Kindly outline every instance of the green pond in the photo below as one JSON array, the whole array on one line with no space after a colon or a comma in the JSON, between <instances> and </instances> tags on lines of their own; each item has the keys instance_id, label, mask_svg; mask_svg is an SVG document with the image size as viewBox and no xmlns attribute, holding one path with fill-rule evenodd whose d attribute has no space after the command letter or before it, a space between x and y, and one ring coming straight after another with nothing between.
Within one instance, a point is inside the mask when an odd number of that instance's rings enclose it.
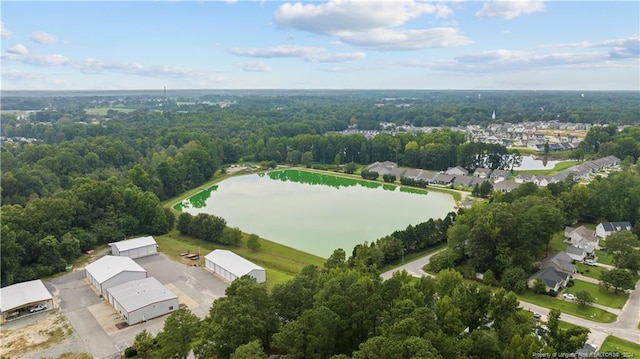
<instances>
[{"instance_id":1,"label":"green pond","mask_svg":"<svg viewBox=\"0 0 640 359\"><path fill-rule=\"evenodd\" d=\"M433 191L429 192L387 184L362 181L324 174L294 170L279 170L266 173L246 175L229 178L209 188L178 204L174 208L191 214L208 213L224 218L229 226L236 227L247 233L255 233L272 241L327 258L336 248L342 248L350 255L355 244L374 241L395 231L426 221L430 218L443 218L449 212L454 211L454 201L451 195Z\"/></svg>"}]
</instances>

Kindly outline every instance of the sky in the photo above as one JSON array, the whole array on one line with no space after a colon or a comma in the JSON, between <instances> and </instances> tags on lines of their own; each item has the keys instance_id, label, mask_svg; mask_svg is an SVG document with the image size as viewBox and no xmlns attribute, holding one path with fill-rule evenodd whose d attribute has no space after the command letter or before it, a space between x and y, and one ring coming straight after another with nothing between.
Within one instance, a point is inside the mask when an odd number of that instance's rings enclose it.
<instances>
[{"instance_id":1,"label":"sky","mask_svg":"<svg viewBox=\"0 0 640 359\"><path fill-rule=\"evenodd\" d=\"M10 90L221 89L476 89L517 90L640 90L640 1L550 1L528 0L503 1L339 0L304 2L272 1L39 1L35 2L4 0L0 2L1 90Z\"/></svg>"}]
</instances>

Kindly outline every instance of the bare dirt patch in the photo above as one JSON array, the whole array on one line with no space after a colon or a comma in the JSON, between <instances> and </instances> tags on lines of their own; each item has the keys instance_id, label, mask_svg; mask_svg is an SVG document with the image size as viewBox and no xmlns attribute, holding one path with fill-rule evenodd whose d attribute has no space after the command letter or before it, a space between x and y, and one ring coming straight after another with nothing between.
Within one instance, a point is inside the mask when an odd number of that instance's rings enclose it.
<instances>
[{"instance_id":1,"label":"bare dirt patch","mask_svg":"<svg viewBox=\"0 0 640 359\"><path fill-rule=\"evenodd\" d=\"M30 352L36 352L62 342L65 338L73 333L73 329L64 316L56 309L49 312L39 314L37 320L31 320L34 318L24 318L25 325L18 325L4 326L0 332L0 356L7 357L23 357Z\"/></svg>"}]
</instances>

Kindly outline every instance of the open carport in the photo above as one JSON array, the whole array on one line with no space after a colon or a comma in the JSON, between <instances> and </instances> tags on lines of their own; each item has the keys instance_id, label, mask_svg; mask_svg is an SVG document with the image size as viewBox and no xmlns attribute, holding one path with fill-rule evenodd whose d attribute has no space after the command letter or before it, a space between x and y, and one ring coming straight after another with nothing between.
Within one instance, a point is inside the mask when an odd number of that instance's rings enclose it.
<instances>
[{"instance_id":1,"label":"open carport","mask_svg":"<svg viewBox=\"0 0 640 359\"><path fill-rule=\"evenodd\" d=\"M53 298L51 294L40 279L19 283L9 286L0 289L0 310L3 323L9 320L13 320L32 313L53 309L54 305Z\"/></svg>"}]
</instances>

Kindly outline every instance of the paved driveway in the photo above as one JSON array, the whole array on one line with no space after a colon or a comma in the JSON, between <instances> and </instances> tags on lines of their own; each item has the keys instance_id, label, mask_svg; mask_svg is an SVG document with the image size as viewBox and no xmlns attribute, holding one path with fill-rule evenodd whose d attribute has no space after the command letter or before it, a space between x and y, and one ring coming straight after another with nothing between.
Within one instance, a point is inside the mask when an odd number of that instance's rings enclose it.
<instances>
[{"instance_id":1,"label":"paved driveway","mask_svg":"<svg viewBox=\"0 0 640 359\"><path fill-rule=\"evenodd\" d=\"M104 301L91 288L85 278L85 270L79 270L54 279L44 283L55 297L60 309L67 318L84 344L82 348L77 348L77 352L88 352L95 358L118 358L125 348L131 345L137 333L145 329L154 334L158 333L162 329L166 316L154 319L119 330L114 330L111 326L104 328L100 323L110 322L104 320L103 315L108 317L109 313L103 313L97 314L96 308L105 307L100 305ZM148 277L154 277L180 297L180 303L187 305L191 311L199 317L204 318L208 313L210 307L214 300L223 296L228 285L201 267L189 266L169 260L162 253L134 260L148 271Z\"/></svg>"}]
</instances>

